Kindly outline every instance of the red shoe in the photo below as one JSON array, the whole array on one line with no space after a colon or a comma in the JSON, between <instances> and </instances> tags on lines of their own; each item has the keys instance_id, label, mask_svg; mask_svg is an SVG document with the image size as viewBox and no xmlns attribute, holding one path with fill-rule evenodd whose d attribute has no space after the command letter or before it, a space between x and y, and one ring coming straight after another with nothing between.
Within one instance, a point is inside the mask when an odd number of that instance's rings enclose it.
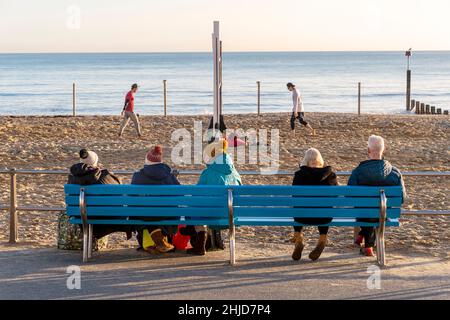
<instances>
[{"instance_id":1,"label":"red shoe","mask_svg":"<svg viewBox=\"0 0 450 320\"><path fill-rule=\"evenodd\" d=\"M358 235L356 238L354 243L355 245L360 247L364 241L364 237L362 235Z\"/></svg>"},{"instance_id":2,"label":"red shoe","mask_svg":"<svg viewBox=\"0 0 450 320\"><path fill-rule=\"evenodd\" d=\"M373 257L375 256L374 251L375 250L371 247L372 248L362 248L361 250L361 254L367 257Z\"/></svg>"}]
</instances>

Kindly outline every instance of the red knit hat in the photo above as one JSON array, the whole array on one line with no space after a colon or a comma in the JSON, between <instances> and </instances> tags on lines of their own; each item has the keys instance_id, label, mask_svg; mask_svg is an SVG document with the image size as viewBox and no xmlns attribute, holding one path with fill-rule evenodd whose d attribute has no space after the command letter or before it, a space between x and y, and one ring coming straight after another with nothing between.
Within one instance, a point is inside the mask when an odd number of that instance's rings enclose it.
<instances>
[{"instance_id":1,"label":"red knit hat","mask_svg":"<svg viewBox=\"0 0 450 320\"><path fill-rule=\"evenodd\" d=\"M162 147L161 145L156 145L151 147L146 156L145 163L147 165L149 165L162 162L162 156L163 152Z\"/></svg>"}]
</instances>

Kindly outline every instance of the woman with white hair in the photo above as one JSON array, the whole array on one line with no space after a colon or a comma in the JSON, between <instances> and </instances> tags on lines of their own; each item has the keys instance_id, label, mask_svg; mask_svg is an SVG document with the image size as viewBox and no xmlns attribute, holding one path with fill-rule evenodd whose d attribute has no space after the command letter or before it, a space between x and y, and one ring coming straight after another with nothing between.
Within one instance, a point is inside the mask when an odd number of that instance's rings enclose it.
<instances>
[{"instance_id":1,"label":"woman with white hair","mask_svg":"<svg viewBox=\"0 0 450 320\"><path fill-rule=\"evenodd\" d=\"M306 151L300 170L295 173L293 185L337 186L337 177L332 168L332 167L324 165L324 161L320 152L316 148L312 148ZM307 225L325 225L318 227L320 236L316 248L310 253L309 258L314 261L318 260L326 246L329 227L325 226L333 220L330 218L295 218L295 222ZM295 233L294 237L295 247L294 251L292 255L293 260L298 261L301 259L304 246L303 226L296 226L294 229Z\"/></svg>"}]
</instances>

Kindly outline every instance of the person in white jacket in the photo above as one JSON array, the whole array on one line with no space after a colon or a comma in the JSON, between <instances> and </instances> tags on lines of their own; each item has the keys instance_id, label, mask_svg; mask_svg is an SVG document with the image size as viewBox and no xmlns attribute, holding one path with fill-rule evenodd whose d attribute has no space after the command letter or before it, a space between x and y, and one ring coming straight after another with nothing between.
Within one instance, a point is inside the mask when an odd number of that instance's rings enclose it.
<instances>
[{"instance_id":1,"label":"person in white jacket","mask_svg":"<svg viewBox=\"0 0 450 320\"><path fill-rule=\"evenodd\" d=\"M288 90L293 93L292 94L293 102L293 106L291 120L291 129L295 131L295 120L298 119L300 124L306 127L311 131L311 135L315 135L316 133L315 131L309 123L305 120L303 104L301 96L299 91L293 83L288 83L287 86Z\"/></svg>"}]
</instances>

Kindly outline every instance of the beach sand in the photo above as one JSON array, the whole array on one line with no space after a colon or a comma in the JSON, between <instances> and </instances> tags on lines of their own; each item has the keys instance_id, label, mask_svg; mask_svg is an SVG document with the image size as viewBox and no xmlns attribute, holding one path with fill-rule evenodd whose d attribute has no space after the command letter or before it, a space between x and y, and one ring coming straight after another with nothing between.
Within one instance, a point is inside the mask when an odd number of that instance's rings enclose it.
<instances>
[{"instance_id":1,"label":"beach sand","mask_svg":"<svg viewBox=\"0 0 450 320\"><path fill-rule=\"evenodd\" d=\"M224 116L229 129L280 129L280 169L294 172L298 167L305 150L312 146L321 151L326 162L339 171L350 171L366 158L366 142L369 134L380 134L387 139L386 159L403 171L450 171L450 118L443 116L389 115L364 115L360 117L351 114L311 113L306 116L319 134L312 138L304 128L299 128L293 133L289 126L289 114L239 115ZM121 119L116 116L45 117L0 117L0 137L2 144L0 151L0 166L21 169L67 169L78 160L77 153L82 146L96 151L105 167L111 170L136 170L142 166L147 147L157 142L165 147L165 159L169 165L171 148L177 143L171 141L171 133L176 129L185 128L192 132L194 120L203 121L203 129L207 126L209 116L140 116L144 139L138 141L133 127L129 126L121 139L117 135ZM450 218L442 216L429 217L408 217L403 220L401 228L390 228L387 232L387 251L416 252L447 257L450 250ZM450 206L449 178L407 177L405 181L409 198L403 207L410 209L448 210ZM63 185L68 177L43 175L18 175L18 185L19 205L43 205L64 206ZM237 240L249 255L264 256L271 252L275 255L291 250L288 241L292 232L291 228L243 227L238 229ZM48 212L19 212L19 236L22 243L37 247L55 246L57 213ZM352 228L341 229L331 228L329 250L337 253L352 250ZM292 177L243 176L244 184L291 184ZM126 241L122 234L111 236L110 248L136 247L136 241ZM0 241L8 241L8 212L0 211ZM7 175L0 175L1 186L0 197L2 205L8 203L9 184ZM317 236L316 228L307 228L306 236L309 246L313 246ZM196 176L180 176L181 183L196 183ZM259 165L237 165L238 170L257 170ZM203 165L182 165L176 169L202 169ZM339 177L339 182L346 185L346 177ZM130 182L130 177L124 177L124 183Z\"/></svg>"}]
</instances>

